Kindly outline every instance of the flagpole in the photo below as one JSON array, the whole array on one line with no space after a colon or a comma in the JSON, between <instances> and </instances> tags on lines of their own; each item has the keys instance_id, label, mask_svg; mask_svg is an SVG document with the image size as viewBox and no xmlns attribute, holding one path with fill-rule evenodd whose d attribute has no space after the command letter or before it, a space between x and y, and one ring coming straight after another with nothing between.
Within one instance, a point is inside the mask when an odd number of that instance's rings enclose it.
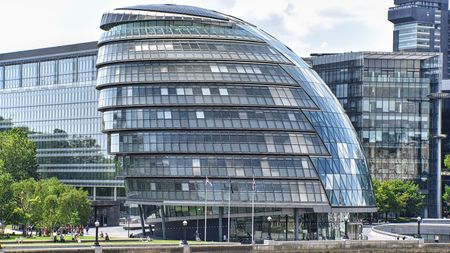
<instances>
[{"instance_id":1,"label":"flagpole","mask_svg":"<svg viewBox=\"0 0 450 253\"><path fill-rule=\"evenodd\" d=\"M229 191L228 208L228 224L227 229L228 227L227 236L227 242L230 242L230 216L231 210L230 212L231 206L231 178L229 178Z\"/></svg>"},{"instance_id":2,"label":"flagpole","mask_svg":"<svg viewBox=\"0 0 450 253\"><path fill-rule=\"evenodd\" d=\"M252 202L252 244L254 244L255 243L254 238L254 199L256 187L255 186L255 180L253 176L253 185L252 189L253 187Z\"/></svg>"},{"instance_id":3,"label":"flagpole","mask_svg":"<svg viewBox=\"0 0 450 253\"><path fill-rule=\"evenodd\" d=\"M206 243L207 233L207 185L208 185L205 181L205 202L204 219L204 240Z\"/></svg>"}]
</instances>

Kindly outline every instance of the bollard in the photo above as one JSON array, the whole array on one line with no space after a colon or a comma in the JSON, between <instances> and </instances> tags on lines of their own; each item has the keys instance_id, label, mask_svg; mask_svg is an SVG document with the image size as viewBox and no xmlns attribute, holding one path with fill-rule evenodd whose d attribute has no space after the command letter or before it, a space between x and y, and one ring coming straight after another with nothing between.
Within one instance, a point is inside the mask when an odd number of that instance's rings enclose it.
<instances>
[{"instance_id":1,"label":"bollard","mask_svg":"<svg viewBox=\"0 0 450 253\"><path fill-rule=\"evenodd\" d=\"M102 253L102 247L100 246L93 246L95 250L93 251L96 253Z\"/></svg>"},{"instance_id":2,"label":"bollard","mask_svg":"<svg viewBox=\"0 0 450 253\"><path fill-rule=\"evenodd\" d=\"M180 246L184 247L183 248L183 253L190 253L190 246L187 244L185 244Z\"/></svg>"}]
</instances>

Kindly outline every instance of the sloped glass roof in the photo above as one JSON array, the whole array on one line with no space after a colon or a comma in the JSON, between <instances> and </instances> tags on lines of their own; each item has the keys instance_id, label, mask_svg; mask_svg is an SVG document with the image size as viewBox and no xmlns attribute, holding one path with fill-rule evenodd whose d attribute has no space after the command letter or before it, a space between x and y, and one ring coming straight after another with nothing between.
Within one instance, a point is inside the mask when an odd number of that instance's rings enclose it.
<instances>
[{"instance_id":1,"label":"sloped glass roof","mask_svg":"<svg viewBox=\"0 0 450 253\"><path fill-rule=\"evenodd\" d=\"M141 5L133 6L118 8L115 10L132 10L153 11L171 13L190 15L197 16L205 17L223 20L229 20L227 17L217 12L210 10L192 6L181 5L165 4L153 4L151 5Z\"/></svg>"}]
</instances>

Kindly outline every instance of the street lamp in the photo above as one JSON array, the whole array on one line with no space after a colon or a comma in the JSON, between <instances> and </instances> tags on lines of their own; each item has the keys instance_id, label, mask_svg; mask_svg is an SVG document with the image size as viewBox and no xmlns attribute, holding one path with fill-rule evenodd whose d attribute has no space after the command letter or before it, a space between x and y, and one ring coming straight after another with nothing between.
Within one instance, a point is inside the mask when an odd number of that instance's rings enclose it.
<instances>
[{"instance_id":1,"label":"street lamp","mask_svg":"<svg viewBox=\"0 0 450 253\"><path fill-rule=\"evenodd\" d=\"M344 239L349 239L348 234L348 223L349 219L348 215L346 215L344 216L345 228L344 226L345 232L343 238Z\"/></svg>"},{"instance_id":2,"label":"street lamp","mask_svg":"<svg viewBox=\"0 0 450 253\"><path fill-rule=\"evenodd\" d=\"M267 216L267 220L269 223L268 238L270 240L272 240L271 232L272 226L272 221L271 223L272 219L272 218L270 215L268 218Z\"/></svg>"},{"instance_id":3,"label":"street lamp","mask_svg":"<svg viewBox=\"0 0 450 253\"><path fill-rule=\"evenodd\" d=\"M1 237L0 238L4 237L3 236L3 224L1 221L0 223ZM2 249L1 243L0 245L0 249Z\"/></svg>"},{"instance_id":4,"label":"street lamp","mask_svg":"<svg viewBox=\"0 0 450 253\"><path fill-rule=\"evenodd\" d=\"M153 237L154 235L155 229L155 225L153 224L149 225L151 226L151 233Z\"/></svg>"},{"instance_id":5,"label":"street lamp","mask_svg":"<svg viewBox=\"0 0 450 253\"><path fill-rule=\"evenodd\" d=\"M98 230L100 225L99 221L95 221L94 226L95 224L96 230L96 234L94 246L100 246L98 239Z\"/></svg>"},{"instance_id":6,"label":"street lamp","mask_svg":"<svg viewBox=\"0 0 450 253\"><path fill-rule=\"evenodd\" d=\"M420 217L417 217L418 228L417 229L417 238L420 238L418 239L422 238L421 235L420 228L420 224L422 220L423 219L419 216Z\"/></svg>"},{"instance_id":7,"label":"street lamp","mask_svg":"<svg viewBox=\"0 0 450 253\"><path fill-rule=\"evenodd\" d=\"M181 243L183 245L188 245L186 238L186 230L188 223L185 219L182 223L184 232L184 238Z\"/></svg>"}]
</instances>

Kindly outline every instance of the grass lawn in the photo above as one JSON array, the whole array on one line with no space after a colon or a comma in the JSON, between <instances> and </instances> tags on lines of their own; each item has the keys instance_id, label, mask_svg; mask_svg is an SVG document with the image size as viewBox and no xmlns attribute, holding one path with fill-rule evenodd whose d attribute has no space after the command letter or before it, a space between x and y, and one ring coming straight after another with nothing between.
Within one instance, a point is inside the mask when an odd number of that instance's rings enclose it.
<instances>
[{"instance_id":1,"label":"grass lawn","mask_svg":"<svg viewBox=\"0 0 450 253\"><path fill-rule=\"evenodd\" d=\"M31 246L36 247L47 247L51 246L60 247L81 247L92 246L94 242L83 242L83 238L81 244L73 241L67 241L64 243L59 243L50 242L52 243L47 242L27 244L25 240L23 244L3 244L2 247L5 248L29 247ZM100 245L105 246L113 246L142 245L149 245L166 244L170 244L177 245L181 242L178 240L154 240L149 242L143 241L109 241L107 242L103 240L99 240ZM210 244L215 242L206 242L188 241L189 244L193 245L206 244Z\"/></svg>"},{"instance_id":2,"label":"grass lawn","mask_svg":"<svg viewBox=\"0 0 450 253\"><path fill-rule=\"evenodd\" d=\"M43 237L35 236L32 238L21 237L24 243L32 241L48 241L53 240L53 237L47 237L41 236ZM0 243L2 242L17 241L15 240L21 236L19 235L11 235L10 238L6 238L6 237L0 239ZM95 239L95 236L80 236L81 240L91 240ZM72 236L65 236L64 238L66 241L67 242L72 240ZM59 241L59 236L57 236L57 237Z\"/></svg>"}]
</instances>

